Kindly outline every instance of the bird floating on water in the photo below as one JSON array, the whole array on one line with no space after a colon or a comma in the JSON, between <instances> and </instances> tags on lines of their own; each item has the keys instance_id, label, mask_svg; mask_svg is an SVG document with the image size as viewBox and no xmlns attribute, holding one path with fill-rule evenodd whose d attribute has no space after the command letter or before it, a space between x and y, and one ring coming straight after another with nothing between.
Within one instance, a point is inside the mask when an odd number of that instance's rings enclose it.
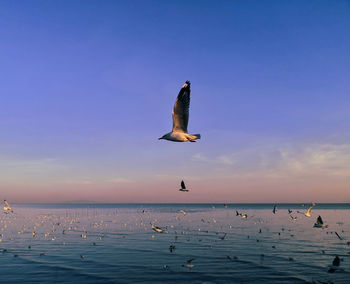
<instances>
[{"instance_id":1,"label":"bird floating on water","mask_svg":"<svg viewBox=\"0 0 350 284\"><path fill-rule=\"evenodd\" d=\"M170 245L169 247L169 251L172 253L175 249L175 245Z\"/></svg>"},{"instance_id":2,"label":"bird floating on water","mask_svg":"<svg viewBox=\"0 0 350 284\"><path fill-rule=\"evenodd\" d=\"M339 257L337 256L336 256L333 261L331 266L328 271L328 273L333 273L337 270L340 265L340 261L341 261Z\"/></svg>"},{"instance_id":3,"label":"bird floating on water","mask_svg":"<svg viewBox=\"0 0 350 284\"><path fill-rule=\"evenodd\" d=\"M190 96L190 81L186 81L182 87L177 97L173 110L172 114L173 120L173 126L172 131L166 134L159 138L159 140L163 139L175 142L186 142L188 141L193 142L197 142L194 140L202 138L200 134L189 134L187 129L188 125L189 116Z\"/></svg>"},{"instance_id":4,"label":"bird floating on water","mask_svg":"<svg viewBox=\"0 0 350 284\"><path fill-rule=\"evenodd\" d=\"M192 269L194 266L194 264L192 264L192 261L196 260L193 258L188 260L187 260L185 265L181 265L184 267L188 267L186 268Z\"/></svg>"},{"instance_id":5,"label":"bird floating on water","mask_svg":"<svg viewBox=\"0 0 350 284\"><path fill-rule=\"evenodd\" d=\"M219 237L220 240L224 240L227 234L228 233L223 233L225 234L221 237Z\"/></svg>"},{"instance_id":6,"label":"bird floating on water","mask_svg":"<svg viewBox=\"0 0 350 284\"><path fill-rule=\"evenodd\" d=\"M183 192L187 192L190 190L186 189L186 187L184 182L182 179L181 184L181 189L180 187L179 191Z\"/></svg>"}]
</instances>

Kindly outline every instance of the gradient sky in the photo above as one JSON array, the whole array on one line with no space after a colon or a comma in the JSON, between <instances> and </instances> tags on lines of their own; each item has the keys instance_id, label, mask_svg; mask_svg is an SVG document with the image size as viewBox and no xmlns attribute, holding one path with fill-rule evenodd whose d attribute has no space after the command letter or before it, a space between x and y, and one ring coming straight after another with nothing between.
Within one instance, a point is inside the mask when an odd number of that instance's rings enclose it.
<instances>
[{"instance_id":1,"label":"gradient sky","mask_svg":"<svg viewBox=\"0 0 350 284\"><path fill-rule=\"evenodd\" d=\"M350 202L350 2L341 0L277 1L95 1L0 1L0 197L16 202L314 202ZM172 129L171 112L179 89L187 79L192 85L189 132L202 134L202 139L195 143L173 143L156 139ZM187 182L190 193L177 192L182 178Z\"/></svg>"}]
</instances>

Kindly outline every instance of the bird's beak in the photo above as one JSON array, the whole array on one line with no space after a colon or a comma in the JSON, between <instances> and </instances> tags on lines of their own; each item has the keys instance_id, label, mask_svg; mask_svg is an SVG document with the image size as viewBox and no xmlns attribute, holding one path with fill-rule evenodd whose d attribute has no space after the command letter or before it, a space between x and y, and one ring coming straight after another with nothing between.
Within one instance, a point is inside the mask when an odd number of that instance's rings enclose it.
<instances>
[{"instance_id":1,"label":"bird's beak","mask_svg":"<svg viewBox=\"0 0 350 284\"><path fill-rule=\"evenodd\" d=\"M164 139L161 137L159 138L157 139L159 140Z\"/></svg>"}]
</instances>

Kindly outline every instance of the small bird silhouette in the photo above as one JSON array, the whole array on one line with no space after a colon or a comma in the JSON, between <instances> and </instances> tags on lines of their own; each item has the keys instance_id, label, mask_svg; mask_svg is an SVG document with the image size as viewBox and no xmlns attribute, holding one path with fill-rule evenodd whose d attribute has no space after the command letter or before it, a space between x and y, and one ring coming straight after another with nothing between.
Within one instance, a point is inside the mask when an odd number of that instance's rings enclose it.
<instances>
[{"instance_id":1,"label":"small bird silhouette","mask_svg":"<svg viewBox=\"0 0 350 284\"><path fill-rule=\"evenodd\" d=\"M181 189L180 187L179 191L183 192L187 192L190 190L186 189L186 187L184 182L182 179L181 184Z\"/></svg>"}]
</instances>

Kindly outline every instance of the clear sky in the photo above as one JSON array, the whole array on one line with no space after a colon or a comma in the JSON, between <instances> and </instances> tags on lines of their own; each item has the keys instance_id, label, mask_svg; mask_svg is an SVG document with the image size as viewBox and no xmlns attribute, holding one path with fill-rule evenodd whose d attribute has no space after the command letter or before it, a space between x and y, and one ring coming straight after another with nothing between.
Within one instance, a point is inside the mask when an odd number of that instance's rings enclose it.
<instances>
[{"instance_id":1,"label":"clear sky","mask_svg":"<svg viewBox=\"0 0 350 284\"><path fill-rule=\"evenodd\" d=\"M291 1L242 1L0 1L0 197L16 202L308 202L350 202L350 2L341 0ZM195 143L175 143L156 139L172 129L171 112L179 89L187 79L192 85L189 132L202 134L202 139ZM188 185L190 193L177 192L182 178Z\"/></svg>"}]
</instances>

